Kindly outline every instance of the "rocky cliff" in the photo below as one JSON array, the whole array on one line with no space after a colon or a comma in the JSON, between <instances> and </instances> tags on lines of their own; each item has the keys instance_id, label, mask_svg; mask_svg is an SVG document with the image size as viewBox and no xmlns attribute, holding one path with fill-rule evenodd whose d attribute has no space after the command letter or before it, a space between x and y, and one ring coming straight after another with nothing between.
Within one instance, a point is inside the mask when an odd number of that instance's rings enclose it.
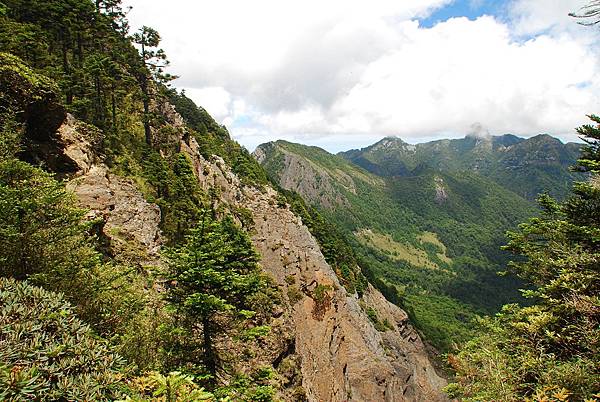
<instances>
[{"instance_id":1,"label":"rocky cliff","mask_svg":"<svg viewBox=\"0 0 600 402\"><path fill-rule=\"evenodd\" d=\"M201 156L195 139L181 134L178 147L192 160L198 181L205 190L218 190L223 209L243 208L251 212L253 241L262 258L262 266L279 287L284 301L281 308L274 313L271 333L254 359L253 363L268 363L276 369L281 379L281 398L285 400L335 401L441 401L446 399L441 389L446 383L434 370L420 338L410 325L406 313L390 303L374 288L369 287L362 298L348 293L340 283L333 270L326 262L315 239L301 220L279 201L278 193L269 186L260 189L244 185L220 157L216 156L208 160ZM82 206L90 209L90 216L99 217L103 223L101 230L113 254L136 260L141 266L160 264L159 250L161 243L159 207L146 201L133 181L113 174L95 151L89 136L84 134L75 120L68 117L52 141L62 145L63 155L76 169L70 175L70 186L77 195ZM161 105L160 112L178 132L185 133L182 121L170 105ZM386 323L386 330L376 329L367 311L376 312L378 319Z\"/></svg>"}]
</instances>

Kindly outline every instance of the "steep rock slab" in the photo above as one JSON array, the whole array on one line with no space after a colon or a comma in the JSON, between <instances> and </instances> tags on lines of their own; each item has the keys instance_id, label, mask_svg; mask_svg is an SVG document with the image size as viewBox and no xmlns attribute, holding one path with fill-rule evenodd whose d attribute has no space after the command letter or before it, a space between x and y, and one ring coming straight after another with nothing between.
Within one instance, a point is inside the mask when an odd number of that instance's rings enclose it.
<instances>
[{"instance_id":1,"label":"steep rock slab","mask_svg":"<svg viewBox=\"0 0 600 402\"><path fill-rule=\"evenodd\" d=\"M90 218L101 218L102 222L101 232L109 241L110 252L117 260L124 259L142 266L160 264L159 250L162 243L159 226L161 219L160 209L157 205L148 203L132 181L109 173L105 165L98 165L92 167L87 173L70 182L69 186L75 193L81 205L90 210Z\"/></svg>"},{"instance_id":2,"label":"steep rock slab","mask_svg":"<svg viewBox=\"0 0 600 402\"><path fill-rule=\"evenodd\" d=\"M80 205L90 210L88 217L92 219L100 219L99 233L108 241L108 251L117 260L124 260L142 266L160 264L159 250L162 243L160 230L161 214L158 206L147 202L135 184L131 180L110 173L107 166L103 164L97 151L100 133L92 128L79 122L69 114L56 133L56 143L60 145L61 155L73 167L68 186L76 195Z\"/></svg>"},{"instance_id":3,"label":"steep rock slab","mask_svg":"<svg viewBox=\"0 0 600 402\"><path fill-rule=\"evenodd\" d=\"M376 330L354 295L348 295L332 269L326 262L316 241L307 228L287 207L278 205L276 192L268 186L262 191L244 186L219 157L207 162L198 152L194 139L182 145L182 149L192 158L200 183L205 189L216 188L221 191L222 200L232 206L249 208L252 212L254 224L253 242L261 255L263 268L273 277L287 299L288 316L295 333L295 351L302 360L302 384L310 401L443 401L447 399L440 389L447 383L436 374L419 337L410 326L406 314L402 310L386 301L376 289L369 288L363 302L378 310L392 323L393 329L382 333Z\"/></svg>"}]
</instances>

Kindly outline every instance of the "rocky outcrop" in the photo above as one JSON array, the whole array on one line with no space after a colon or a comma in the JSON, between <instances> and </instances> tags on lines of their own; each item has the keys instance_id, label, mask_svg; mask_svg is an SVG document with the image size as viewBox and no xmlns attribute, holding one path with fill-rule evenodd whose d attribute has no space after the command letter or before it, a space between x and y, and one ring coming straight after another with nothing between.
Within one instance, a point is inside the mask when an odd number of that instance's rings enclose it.
<instances>
[{"instance_id":1,"label":"rocky outcrop","mask_svg":"<svg viewBox=\"0 0 600 402\"><path fill-rule=\"evenodd\" d=\"M437 175L434 179L435 185L435 202L438 204L443 204L448 198L448 194L445 187L444 182L442 178L438 176Z\"/></svg>"},{"instance_id":2,"label":"rocky outcrop","mask_svg":"<svg viewBox=\"0 0 600 402\"><path fill-rule=\"evenodd\" d=\"M159 226L161 221L160 207L148 202L132 180L110 173L108 167L102 163L102 157L97 153L101 136L99 131L78 121L69 114L65 120L51 139L57 152L45 155L46 160L54 160L52 155L60 155L59 163L69 167L69 181L68 186L76 195L80 205L89 210L88 217L98 221L97 229L99 234L106 242L106 250L115 260L143 266L160 264L159 250L162 243Z\"/></svg>"},{"instance_id":3,"label":"rocky outcrop","mask_svg":"<svg viewBox=\"0 0 600 402\"><path fill-rule=\"evenodd\" d=\"M326 262L315 239L301 220L286 207L278 205L276 192L268 187L263 190L242 186L239 180L228 168L220 158L208 161L198 154L196 143L192 140L181 148L192 157L202 187L220 189L223 202L235 206L248 208L252 212L254 223L254 243L262 257L262 266L274 279L285 297L287 309L282 318L287 320L295 335L294 352L301 360L302 385L309 401L441 401L446 399L441 390L446 382L436 374L418 334L410 327L406 313L390 303L371 286L363 298L363 307L355 295L348 294L342 286L333 270ZM391 323L392 329L385 332L377 331L364 310L365 306L372 307Z\"/></svg>"},{"instance_id":4,"label":"rocky outcrop","mask_svg":"<svg viewBox=\"0 0 600 402\"><path fill-rule=\"evenodd\" d=\"M100 163L98 155L98 149L103 137L101 132L97 129L91 126L85 126L76 120L72 115L68 114L65 121L58 129L57 135L54 136L62 152L62 156L63 160L67 160L67 164L73 167L73 174L78 175L88 173L93 166Z\"/></svg>"},{"instance_id":5,"label":"rocky outcrop","mask_svg":"<svg viewBox=\"0 0 600 402\"><path fill-rule=\"evenodd\" d=\"M143 266L160 264L159 251L162 242L159 227L161 216L159 207L146 201L142 194L131 180L109 173L105 165L100 164L92 167L83 175L71 181L69 186L76 194L81 205L90 210L89 217L93 219L100 219L101 225L100 230L103 237L109 241L109 252L117 261L121 260Z\"/></svg>"},{"instance_id":6,"label":"rocky outcrop","mask_svg":"<svg viewBox=\"0 0 600 402\"><path fill-rule=\"evenodd\" d=\"M246 363L255 367L267 364L273 366L279 375L282 390L279 396L282 400L338 401L446 401L441 389L446 382L436 374L418 334L410 326L406 313L390 303L371 286L361 299L345 290L333 270L326 262L316 241L299 217L293 214L287 205L281 205L276 191L268 186L260 189L243 185L221 158L217 157L207 160L201 156L196 140L182 135L177 148L190 156L200 185L206 190L216 190L221 196L219 202L225 211L243 208L251 212L253 222L251 230L253 242L262 257L262 267L271 276L281 292L283 300L282 307L273 313L271 334L262 341L262 349ZM100 220L102 233L108 240L111 254L142 265L160 264L158 253L161 244L159 207L147 202L133 181L112 174L94 153L92 143L83 137L72 120L68 120L59 130L59 140L65 145L64 153L78 169L69 185L77 195L81 204L90 209L90 216ZM390 325L385 332L378 331L365 311L371 308ZM181 123L172 118L167 120L176 132L185 133ZM233 350L233 354L245 352Z\"/></svg>"},{"instance_id":7,"label":"rocky outcrop","mask_svg":"<svg viewBox=\"0 0 600 402\"><path fill-rule=\"evenodd\" d=\"M338 207L349 207L350 203L342 192L346 191L356 195L356 186L351 176L339 169L327 169L306 158L289 151L278 142L259 145L252 155L263 167L273 164L273 169L277 170L276 178L281 187L287 189L293 189L306 200L322 206L327 209L334 209Z\"/></svg>"},{"instance_id":8,"label":"rocky outcrop","mask_svg":"<svg viewBox=\"0 0 600 402\"><path fill-rule=\"evenodd\" d=\"M301 196L306 199L311 200L326 208L331 209L342 206L349 206L348 200L338 191L334 187L332 178L326 171L320 170L312 166L307 160L292 154L286 153L283 157L284 168L280 177L278 177L280 185L284 188L296 188ZM349 188L355 191L352 180L348 176L349 182Z\"/></svg>"}]
</instances>

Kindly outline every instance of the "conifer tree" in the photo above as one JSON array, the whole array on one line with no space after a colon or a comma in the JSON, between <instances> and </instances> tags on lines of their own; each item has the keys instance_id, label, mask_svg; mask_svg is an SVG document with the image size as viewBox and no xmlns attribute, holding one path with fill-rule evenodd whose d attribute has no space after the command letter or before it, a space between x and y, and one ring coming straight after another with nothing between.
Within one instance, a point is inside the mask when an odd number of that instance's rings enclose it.
<instances>
[{"instance_id":1,"label":"conifer tree","mask_svg":"<svg viewBox=\"0 0 600 402\"><path fill-rule=\"evenodd\" d=\"M156 82L165 84L177 77L164 72L164 69L170 64L163 49L158 48L161 38L159 34L155 29L145 26L143 26L138 32L133 35L133 41L140 46L140 53L142 65L137 74L139 84L143 94L144 122L145 137L148 145L152 145L150 106L150 86L153 78Z\"/></svg>"},{"instance_id":2,"label":"conifer tree","mask_svg":"<svg viewBox=\"0 0 600 402\"><path fill-rule=\"evenodd\" d=\"M228 217L219 222L205 212L203 221L187 237L184 245L168 249L166 253L169 263L167 279L172 284L167 293L167 299L171 304L185 319L188 331L193 334L195 323L201 323L200 341L202 352L202 360L206 370L212 378L213 386L221 363L220 355L216 340L225 335L235 327L237 322L254 316L253 305L257 294L268 291L269 283L261 273L258 263L259 257L246 234ZM193 355L187 355L193 362Z\"/></svg>"}]
</instances>

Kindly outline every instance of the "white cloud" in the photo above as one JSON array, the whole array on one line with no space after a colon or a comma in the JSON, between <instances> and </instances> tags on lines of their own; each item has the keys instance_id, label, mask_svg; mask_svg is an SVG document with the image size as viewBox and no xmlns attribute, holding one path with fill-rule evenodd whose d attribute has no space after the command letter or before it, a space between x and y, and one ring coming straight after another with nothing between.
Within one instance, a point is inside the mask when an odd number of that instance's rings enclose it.
<instances>
[{"instance_id":1,"label":"white cloud","mask_svg":"<svg viewBox=\"0 0 600 402\"><path fill-rule=\"evenodd\" d=\"M336 105L335 112L346 116L357 110L368 116L373 128L381 133L422 136L434 131L449 130L463 132L475 121L483 122L493 133L514 132L529 134L542 131L558 133L569 131L593 105L598 105L598 65L595 61L596 56L572 41L541 36L522 44L513 42L506 27L490 17L482 17L473 22L463 18L450 20L428 30L407 28L407 40L402 47L369 65L358 85ZM595 82L596 91L581 87L584 83ZM352 131L350 126L342 129Z\"/></svg>"},{"instance_id":2,"label":"white cloud","mask_svg":"<svg viewBox=\"0 0 600 402\"><path fill-rule=\"evenodd\" d=\"M501 20L486 16L474 20L455 18L428 28L421 27L416 19L452 2L448 0L383 0L367 2L359 0L306 0L299 2L273 0L200 2L173 0L167 8L161 0L128 0L135 7L130 16L134 27L144 24L156 27L164 38L163 45L172 62L174 73L183 76L175 84L187 90L188 95L229 127L235 137L250 148L262 141L283 138L324 145L337 150L363 144L368 139L394 134L413 142L438 136L459 136L470 131L472 124L478 121L493 134L508 132L525 135L547 132L565 137L585 121L585 113L600 112L600 66L596 47L598 31L578 26L566 13L578 10L582 2L573 0L517 0L507 3L508 14Z\"/></svg>"},{"instance_id":3,"label":"white cloud","mask_svg":"<svg viewBox=\"0 0 600 402\"><path fill-rule=\"evenodd\" d=\"M205 87L201 88L184 88L186 95L198 105L202 105L215 119L222 120L230 116L232 112L232 102L231 95L222 87Z\"/></svg>"},{"instance_id":4,"label":"white cloud","mask_svg":"<svg viewBox=\"0 0 600 402\"><path fill-rule=\"evenodd\" d=\"M578 11L590 1L588 0L514 0L510 5L509 10L515 33L525 35L535 34L553 29L557 34L561 31L574 31L578 28L573 19L567 14Z\"/></svg>"}]
</instances>

